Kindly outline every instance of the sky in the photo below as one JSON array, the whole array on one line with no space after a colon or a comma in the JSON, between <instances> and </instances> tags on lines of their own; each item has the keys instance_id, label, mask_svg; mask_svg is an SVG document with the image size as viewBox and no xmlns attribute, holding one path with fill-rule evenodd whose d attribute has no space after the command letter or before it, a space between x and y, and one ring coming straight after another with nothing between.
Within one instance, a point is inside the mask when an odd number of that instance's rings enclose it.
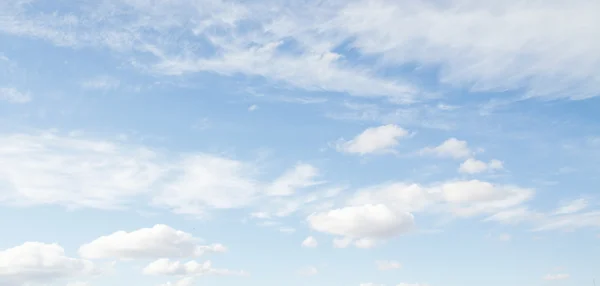
<instances>
[{"instance_id":1,"label":"sky","mask_svg":"<svg viewBox=\"0 0 600 286\"><path fill-rule=\"evenodd\" d=\"M0 0L0 285L7 286L194 286L198 285L323 286L556 286L593 285L600 275L600 71L600 2L593 0L522 1L518 0L295 0L163 0Z\"/></svg>"}]
</instances>

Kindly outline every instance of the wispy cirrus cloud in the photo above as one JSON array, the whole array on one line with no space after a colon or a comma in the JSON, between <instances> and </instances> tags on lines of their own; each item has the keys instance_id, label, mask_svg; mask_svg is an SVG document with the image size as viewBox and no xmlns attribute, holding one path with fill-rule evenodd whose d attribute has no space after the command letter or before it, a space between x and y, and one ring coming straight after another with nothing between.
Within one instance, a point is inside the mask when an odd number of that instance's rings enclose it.
<instances>
[{"instance_id":1,"label":"wispy cirrus cloud","mask_svg":"<svg viewBox=\"0 0 600 286\"><path fill-rule=\"evenodd\" d=\"M438 81L442 84L469 88L474 91L525 90L528 96L560 97L582 99L596 96L600 90L600 78L589 75L598 74L600 42L594 37L599 31L598 19L593 12L599 8L597 3L584 0L526 3L514 0L489 5L467 0L453 0L445 3L393 1L335 1L304 6L308 11L292 13L282 11L298 11L292 3L282 2L191 1L163 2L151 5L145 2L113 0L100 2L85 1L78 4L81 15L63 12L45 13L36 10L36 5L25 5L23 1L2 3L2 32L11 35L41 38L57 45L71 47L96 46L134 55L137 64L155 72L175 75L199 72L212 72L224 75L240 74L262 77L291 86L314 91L325 90L363 96L385 96L400 102L413 102L423 90L404 81L383 76L381 72L387 68L415 63L441 71ZM363 57L373 57L377 63L353 62L345 56L347 46ZM558 15L568 15L569 21L550 21Z\"/></svg>"}]
</instances>

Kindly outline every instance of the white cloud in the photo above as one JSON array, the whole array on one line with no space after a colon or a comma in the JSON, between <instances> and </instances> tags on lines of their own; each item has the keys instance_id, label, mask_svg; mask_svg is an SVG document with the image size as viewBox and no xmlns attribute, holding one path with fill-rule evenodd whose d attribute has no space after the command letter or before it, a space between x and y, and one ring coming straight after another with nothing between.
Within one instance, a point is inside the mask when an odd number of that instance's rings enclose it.
<instances>
[{"instance_id":1,"label":"white cloud","mask_svg":"<svg viewBox=\"0 0 600 286\"><path fill-rule=\"evenodd\" d=\"M91 78L86 80L81 83L81 86L86 89L97 90L109 90L118 88L120 85L120 80L116 78L109 76L99 76L97 77Z\"/></svg>"},{"instance_id":2,"label":"white cloud","mask_svg":"<svg viewBox=\"0 0 600 286\"><path fill-rule=\"evenodd\" d=\"M592 211L586 212L572 214L558 215L548 215L544 216L542 220L537 221L534 227L534 231L548 231L553 230L572 231L577 229L586 228L596 228L600 227L600 211Z\"/></svg>"},{"instance_id":3,"label":"white cloud","mask_svg":"<svg viewBox=\"0 0 600 286\"><path fill-rule=\"evenodd\" d=\"M254 105L252 105L248 107L248 111L252 112L253 111L257 110L259 108L258 105L252 104Z\"/></svg>"},{"instance_id":4,"label":"white cloud","mask_svg":"<svg viewBox=\"0 0 600 286\"><path fill-rule=\"evenodd\" d=\"M316 248L318 246L318 242L317 241L314 237L310 236L309 236L302 242L302 246L306 248Z\"/></svg>"},{"instance_id":5,"label":"white cloud","mask_svg":"<svg viewBox=\"0 0 600 286\"><path fill-rule=\"evenodd\" d=\"M414 225L414 218L409 212L397 213L382 204L374 205L369 204L361 206L351 206L326 212L312 214L307 219L309 224L312 229L322 232L340 236L359 239L364 238L371 239L386 238L410 231Z\"/></svg>"},{"instance_id":6,"label":"white cloud","mask_svg":"<svg viewBox=\"0 0 600 286\"><path fill-rule=\"evenodd\" d=\"M224 156L200 153L175 154L154 150L143 146L116 140L100 140L79 132L64 134L54 131L28 134L0 135L0 191L0 203L22 206L50 204L61 205L70 208L97 208L108 209L129 207L133 202L150 201L153 206L164 207L176 213L204 217L209 216L211 210L248 207L257 202L265 202L269 195L290 196L300 189L325 183L314 179L320 174L317 168L307 164L299 164L272 182L258 181L259 169L255 164L232 159ZM325 195L310 194L314 199L309 202L307 196L295 197L272 214L286 215L294 212L308 204L326 199Z\"/></svg>"},{"instance_id":7,"label":"white cloud","mask_svg":"<svg viewBox=\"0 0 600 286\"><path fill-rule=\"evenodd\" d=\"M317 185L323 183L314 180L319 174L319 170L313 166L306 164L298 164L293 169L286 172L272 183L267 189L267 194L274 196L288 196L294 194L297 189L305 188Z\"/></svg>"},{"instance_id":8,"label":"white cloud","mask_svg":"<svg viewBox=\"0 0 600 286\"><path fill-rule=\"evenodd\" d=\"M494 214L517 207L532 198L534 194L534 190L511 186L496 185L488 182L475 180L467 181L450 181L427 186L422 186L417 184L399 183L390 183L358 190L348 201L349 205L359 206L363 204L383 204L398 212L447 212L460 217L467 217L485 214Z\"/></svg>"},{"instance_id":9,"label":"white cloud","mask_svg":"<svg viewBox=\"0 0 600 286\"><path fill-rule=\"evenodd\" d=\"M465 0L454 0L430 3L378 0L331 1L321 5L307 5L304 12L281 13L280 11L300 11L295 3L283 2L272 3L209 1L188 1L164 2L156 7L145 2L118 1L85 3L77 16L65 11L40 16L27 5L11 2L3 5L3 24L0 31L12 35L41 38L60 46L98 46L134 57L136 64L169 74L209 71L227 75L241 74L259 76L309 90L325 90L362 95L386 95L404 100L415 99L415 87L383 77L378 72L386 68L412 63L422 66L439 68L440 80L443 84L481 91L499 91L522 88L532 96L566 97L576 99L597 96L600 87L598 75L600 41L595 36L600 32L596 13L600 4L589 0L527 2L511 0L491 4ZM375 58L377 65L358 65L334 52L342 45L348 46L360 56ZM217 53L206 54L198 42L204 42ZM188 37L172 37L173 31L180 31ZM294 49L283 48L288 43L294 44ZM107 17L116 12L121 17ZM235 29L243 24L244 29Z\"/></svg>"},{"instance_id":10,"label":"white cloud","mask_svg":"<svg viewBox=\"0 0 600 286\"><path fill-rule=\"evenodd\" d=\"M200 245L197 238L188 233L174 229L166 225L159 225L149 228L143 228L131 232L119 231L109 235L100 237L95 240L80 247L79 253L82 257L90 259L112 258L123 259L145 259L171 257L173 258L196 257L208 252L225 252L226 248L222 244Z\"/></svg>"},{"instance_id":11,"label":"white cloud","mask_svg":"<svg viewBox=\"0 0 600 286\"><path fill-rule=\"evenodd\" d=\"M392 152L394 147L398 145L399 138L407 136L409 132L398 126L393 124L383 125L383 126L368 128L351 140L347 141L341 140L337 144L337 149L341 152L361 154L362 155L372 153L381 153Z\"/></svg>"},{"instance_id":12,"label":"white cloud","mask_svg":"<svg viewBox=\"0 0 600 286\"><path fill-rule=\"evenodd\" d=\"M495 213L518 206L532 198L534 194L534 190L511 186L495 185L491 183L477 180L472 180L468 181L458 181L445 183L441 186L441 190L451 212L458 216L471 216L489 213Z\"/></svg>"},{"instance_id":13,"label":"white cloud","mask_svg":"<svg viewBox=\"0 0 600 286\"><path fill-rule=\"evenodd\" d=\"M358 190L347 202L349 205L358 206L366 204L384 204L396 210L406 211L411 212L420 211L431 205L435 200L435 194L433 194L423 186L416 184L400 183L388 183L369 187Z\"/></svg>"},{"instance_id":14,"label":"white cloud","mask_svg":"<svg viewBox=\"0 0 600 286\"><path fill-rule=\"evenodd\" d=\"M504 210L500 211L485 219L487 221L492 221L499 222L505 224L515 224L527 221L534 221L542 217L543 215L539 213L534 212L525 207L519 207L517 208Z\"/></svg>"},{"instance_id":15,"label":"white cloud","mask_svg":"<svg viewBox=\"0 0 600 286\"><path fill-rule=\"evenodd\" d=\"M317 275L319 271L318 270L315 266L309 266L303 268L298 271L298 274L302 276L313 276Z\"/></svg>"},{"instance_id":16,"label":"white cloud","mask_svg":"<svg viewBox=\"0 0 600 286\"><path fill-rule=\"evenodd\" d=\"M402 266L400 262L389 260L385 260L387 261L376 261L376 265L378 269L384 271L398 269L402 268Z\"/></svg>"},{"instance_id":17,"label":"white cloud","mask_svg":"<svg viewBox=\"0 0 600 286\"><path fill-rule=\"evenodd\" d=\"M544 280L552 281L559 280L564 280L570 278L570 275L568 274L548 274L543 277Z\"/></svg>"},{"instance_id":18,"label":"white cloud","mask_svg":"<svg viewBox=\"0 0 600 286\"><path fill-rule=\"evenodd\" d=\"M442 144L436 147L428 147L421 150L421 154L433 154L440 157L449 157L458 159L467 157L471 156L473 152L469 149L467 141L462 141L455 138L450 138L442 143Z\"/></svg>"},{"instance_id":19,"label":"white cloud","mask_svg":"<svg viewBox=\"0 0 600 286\"><path fill-rule=\"evenodd\" d=\"M570 214L579 212L583 210L588 207L588 202L586 199L582 198L581 199L577 199L570 202L565 203L561 206L555 211L555 214L561 215L562 214Z\"/></svg>"},{"instance_id":20,"label":"white cloud","mask_svg":"<svg viewBox=\"0 0 600 286\"><path fill-rule=\"evenodd\" d=\"M414 3L407 1L365 1L353 2L343 9L337 21L337 26L354 36L353 47L363 54L380 56L383 64L394 65L413 62L441 66L441 81L451 85L466 86L479 91L503 90L526 87L531 95L584 98L597 95L600 79L588 75L596 74L600 57L592 52L600 47L600 41L587 38L598 33L600 25L593 12L600 8L598 3L584 0L548 2L524 2L516 0L504 1L492 4L465 0L454 0L441 3ZM558 15L565 15L574 20L551 21ZM574 47L569 43L578 43Z\"/></svg>"},{"instance_id":21,"label":"white cloud","mask_svg":"<svg viewBox=\"0 0 600 286\"><path fill-rule=\"evenodd\" d=\"M54 244L48 244L37 242L27 242L22 245L0 251L0 284L11 286L24 285L30 283L45 283L60 279L92 274L94 271L94 265L91 261L66 256L64 250L60 245Z\"/></svg>"},{"instance_id":22,"label":"white cloud","mask_svg":"<svg viewBox=\"0 0 600 286\"><path fill-rule=\"evenodd\" d=\"M201 263L194 261L190 261L186 263L182 263L178 261L172 261L166 258L162 258L154 261L149 264L143 269L143 273L147 275L158 275L181 276L193 276L212 275L235 276L247 275L245 271L236 271L225 269L217 269L212 267L212 263L208 261Z\"/></svg>"},{"instance_id":23,"label":"white cloud","mask_svg":"<svg viewBox=\"0 0 600 286\"><path fill-rule=\"evenodd\" d=\"M475 174L487 171L499 170L503 169L503 165L502 161L494 159L487 163L473 158L469 158L459 166L459 172L464 173L471 174Z\"/></svg>"},{"instance_id":24,"label":"white cloud","mask_svg":"<svg viewBox=\"0 0 600 286\"><path fill-rule=\"evenodd\" d=\"M158 180L165 168L164 164L157 162L159 155L146 148L101 140L88 139L74 133L67 136L60 135L54 131L35 134L0 135L0 183L4 186L0 192L0 202L22 205L56 204L73 207L113 208L125 205L134 197L146 192Z\"/></svg>"},{"instance_id":25,"label":"white cloud","mask_svg":"<svg viewBox=\"0 0 600 286\"><path fill-rule=\"evenodd\" d=\"M238 208L246 206L253 202L256 198L260 183L252 177L256 172L252 165L236 160L205 154L187 155L173 170L173 177L159 194L152 201L157 205L166 207L179 214L188 214L200 216L206 215L206 209L223 209Z\"/></svg>"},{"instance_id":26,"label":"white cloud","mask_svg":"<svg viewBox=\"0 0 600 286\"><path fill-rule=\"evenodd\" d=\"M20 91L14 88L0 87L0 101L5 101L11 103L26 103L31 101L31 96L27 93L20 92Z\"/></svg>"},{"instance_id":27,"label":"white cloud","mask_svg":"<svg viewBox=\"0 0 600 286\"><path fill-rule=\"evenodd\" d=\"M169 282L161 284L160 286L189 286L193 285L195 281L193 277L185 277L181 279L176 281L177 282Z\"/></svg>"}]
</instances>

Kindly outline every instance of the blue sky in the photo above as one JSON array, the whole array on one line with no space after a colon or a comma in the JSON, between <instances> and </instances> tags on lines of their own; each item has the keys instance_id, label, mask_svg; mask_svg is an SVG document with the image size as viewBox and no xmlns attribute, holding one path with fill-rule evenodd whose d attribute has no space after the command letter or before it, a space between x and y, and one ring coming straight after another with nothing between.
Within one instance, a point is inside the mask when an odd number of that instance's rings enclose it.
<instances>
[{"instance_id":1,"label":"blue sky","mask_svg":"<svg viewBox=\"0 0 600 286\"><path fill-rule=\"evenodd\" d=\"M499 285L592 285L600 267L600 188L600 39L599 2L586 0L556 1L388 1L384 0L318 1L134 0L70 1L0 0L0 227L0 285L100 286L109 285L193 286L268 285L442 286Z\"/></svg>"}]
</instances>

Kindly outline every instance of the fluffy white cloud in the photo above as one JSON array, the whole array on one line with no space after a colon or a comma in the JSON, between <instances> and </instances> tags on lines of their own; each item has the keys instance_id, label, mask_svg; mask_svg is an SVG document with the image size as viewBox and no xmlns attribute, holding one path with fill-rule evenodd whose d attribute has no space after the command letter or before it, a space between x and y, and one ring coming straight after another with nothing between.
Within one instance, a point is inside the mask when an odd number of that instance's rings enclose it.
<instances>
[{"instance_id":1,"label":"fluffy white cloud","mask_svg":"<svg viewBox=\"0 0 600 286\"><path fill-rule=\"evenodd\" d=\"M172 257L176 258L189 257L196 257L208 252L225 252L226 248L222 244L200 245L197 238L188 233L174 229L165 225L156 225L151 228L144 228L130 232L119 231L112 234L95 239L95 240L80 247L79 254L83 257L90 259L110 258L127 259L142 259Z\"/></svg>"},{"instance_id":2,"label":"fluffy white cloud","mask_svg":"<svg viewBox=\"0 0 600 286\"><path fill-rule=\"evenodd\" d=\"M38 242L27 242L22 245L0 251L0 285L17 286L33 283L50 282L54 280L89 274L94 272L94 265L91 261L66 256L64 250L60 245L54 244L46 244Z\"/></svg>"},{"instance_id":3,"label":"fluffy white cloud","mask_svg":"<svg viewBox=\"0 0 600 286\"><path fill-rule=\"evenodd\" d=\"M267 194L274 196L288 196L294 194L296 189L304 188L320 184L320 182L314 180L319 174L318 169L308 164L297 164L293 169L286 172L281 176L274 181L267 189Z\"/></svg>"},{"instance_id":4,"label":"fluffy white cloud","mask_svg":"<svg viewBox=\"0 0 600 286\"><path fill-rule=\"evenodd\" d=\"M309 236L302 242L302 246L306 248L314 248L318 246L318 242L317 241L314 237L310 236Z\"/></svg>"},{"instance_id":5,"label":"fluffy white cloud","mask_svg":"<svg viewBox=\"0 0 600 286\"><path fill-rule=\"evenodd\" d=\"M421 154L433 154L440 157L463 158L471 156L473 153L468 146L468 143L465 141L459 140L455 138L450 138L438 146L434 147L428 147L421 150Z\"/></svg>"},{"instance_id":6,"label":"fluffy white cloud","mask_svg":"<svg viewBox=\"0 0 600 286\"><path fill-rule=\"evenodd\" d=\"M499 170L503 169L503 165L502 161L494 159L487 163L473 158L469 158L460 165L459 170L460 173L474 174L479 173L487 171Z\"/></svg>"},{"instance_id":7,"label":"fluffy white cloud","mask_svg":"<svg viewBox=\"0 0 600 286\"><path fill-rule=\"evenodd\" d=\"M31 96L27 93L20 92L20 91L14 88L0 87L0 101L5 101L11 103L26 103L31 101Z\"/></svg>"},{"instance_id":8,"label":"fluffy white cloud","mask_svg":"<svg viewBox=\"0 0 600 286\"><path fill-rule=\"evenodd\" d=\"M366 188L358 191L348 200L348 204L356 206L364 204L383 204L396 211L422 212L429 211L438 211L449 212L457 216L473 216L483 214L494 214L514 208L531 199L534 194L534 190L510 186L495 185L491 183L477 180L452 181L426 186L416 184L398 183L392 183Z\"/></svg>"},{"instance_id":9,"label":"fluffy white cloud","mask_svg":"<svg viewBox=\"0 0 600 286\"><path fill-rule=\"evenodd\" d=\"M248 111L252 112L257 110L259 107L260 106L253 104L255 105L252 105L248 107Z\"/></svg>"},{"instance_id":10,"label":"fluffy white cloud","mask_svg":"<svg viewBox=\"0 0 600 286\"><path fill-rule=\"evenodd\" d=\"M372 153L384 153L393 151L393 147L397 146L399 138L406 136L408 132L399 126L391 124L369 128L364 131L351 140L348 141L340 140L336 146L339 151L349 153L354 153L362 155Z\"/></svg>"},{"instance_id":11,"label":"fluffy white cloud","mask_svg":"<svg viewBox=\"0 0 600 286\"><path fill-rule=\"evenodd\" d=\"M143 273L147 275L158 275L181 276L190 276L213 275L231 275L235 276L242 275L246 275L246 272L242 271L236 271L225 269L217 269L212 267L212 263L208 261L201 263L195 261L191 261L184 263L177 261L172 261L166 258L162 258L152 262L143 269Z\"/></svg>"},{"instance_id":12,"label":"fluffy white cloud","mask_svg":"<svg viewBox=\"0 0 600 286\"><path fill-rule=\"evenodd\" d=\"M406 211L411 212L420 211L431 205L436 199L436 194L430 191L426 187L416 184L411 184L399 182L395 183L390 183L368 187L358 190L347 202L349 205L356 206L367 204L384 204L396 210Z\"/></svg>"},{"instance_id":13,"label":"fluffy white cloud","mask_svg":"<svg viewBox=\"0 0 600 286\"><path fill-rule=\"evenodd\" d=\"M386 206L382 204L373 205L369 204L361 206L351 206L326 212L312 214L307 219L311 228L318 231L345 237L361 239L362 238L385 238L404 233L412 229L414 225L414 218L409 212L403 212L397 213L391 210Z\"/></svg>"},{"instance_id":14,"label":"fluffy white cloud","mask_svg":"<svg viewBox=\"0 0 600 286\"><path fill-rule=\"evenodd\" d=\"M570 275L568 274L548 274L543 277L544 280L554 281L557 280L564 280L570 278Z\"/></svg>"},{"instance_id":15,"label":"fluffy white cloud","mask_svg":"<svg viewBox=\"0 0 600 286\"><path fill-rule=\"evenodd\" d=\"M402 267L401 263L400 263L396 261L388 260L386 261L376 261L376 265L378 269L383 271L390 270L399 269Z\"/></svg>"},{"instance_id":16,"label":"fluffy white cloud","mask_svg":"<svg viewBox=\"0 0 600 286\"><path fill-rule=\"evenodd\" d=\"M475 180L468 181L457 181L445 183L441 187L442 195L450 211L457 216L471 216L489 213L494 213L518 206L532 198L534 194L534 190L510 186L495 185L491 183Z\"/></svg>"}]
</instances>

